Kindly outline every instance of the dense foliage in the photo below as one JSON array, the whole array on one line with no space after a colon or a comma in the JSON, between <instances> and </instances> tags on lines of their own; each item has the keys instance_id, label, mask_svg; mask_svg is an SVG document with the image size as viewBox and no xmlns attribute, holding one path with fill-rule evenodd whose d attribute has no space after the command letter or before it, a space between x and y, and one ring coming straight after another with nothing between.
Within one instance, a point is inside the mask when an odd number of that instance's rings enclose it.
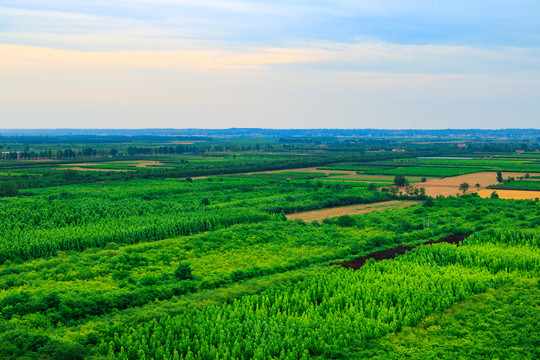
<instances>
[{"instance_id":1,"label":"dense foliage","mask_svg":"<svg viewBox=\"0 0 540 360\"><path fill-rule=\"evenodd\" d=\"M230 179L200 180L193 182L174 180L129 182L130 183L100 184L84 187L76 186L36 191L21 199L6 199L0 203L3 216L0 220L0 263L9 259L27 259L51 255L67 250L82 250L93 247L102 247L110 243L127 244L159 240L181 235L187 235L207 231L234 224L275 219L282 212L288 213L334 206L384 201L393 198L388 194L340 184L296 183L281 182L276 192L276 184L256 179Z\"/></svg>"},{"instance_id":2,"label":"dense foliage","mask_svg":"<svg viewBox=\"0 0 540 360\"><path fill-rule=\"evenodd\" d=\"M343 348L353 346L367 339L383 335L417 323L422 317L447 308L454 303L507 282L517 276L539 276L540 255L537 234L532 232L522 233L479 233L461 247L445 244L420 247L395 260L369 264L357 271L341 270L329 275L315 277L298 284L273 288L258 295L246 297L222 307L209 307L179 316L150 322L128 331L107 344L104 340L99 347L102 354L117 359L200 359L213 358L236 359L246 358L261 359L305 359L320 355L331 357L338 357ZM487 250L483 247L484 242L493 246ZM518 247L506 246L517 242Z\"/></svg>"},{"instance_id":3,"label":"dense foliage","mask_svg":"<svg viewBox=\"0 0 540 360\"><path fill-rule=\"evenodd\" d=\"M537 335L540 331L540 285L537 278L533 280L517 280L500 288L474 297L468 301L449 309L443 315L430 316L415 327L406 327L399 333L364 343L359 351L355 351L353 357L380 360L385 359L409 359L420 360L432 358L448 358L484 359L497 358L502 359L531 360L540 358L540 340Z\"/></svg>"},{"instance_id":4,"label":"dense foliage","mask_svg":"<svg viewBox=\"0 0 540 360\"><path fill-rule=\"evenodd\" d=\"M540 181L532 180L518 180L516 181L506 182L501 184L488 186L489 189L498 189L515 190L538 191L540 191Z\"/></svg>"},{"instance_id":5,"label":"dense foliage","mask_svg":"<svg viewBox=\"0 0 540 360\"><path fill-rule=\"evenodd\" d=\"M79 334L74 338L57 336L43 340L71 349L79 343L91 348L105 338L107 344L114 338L113 333L126 331L126 326L137 327L141 316L151 309L161 317L171 313L171 309L178 300L199 293L236 286L245 282L294 272L298 270L401 245L417 245L427 240L455 233L466 234L492 228L538 228L540 217L538 203L533 201L512 201L483 199L470 195L457 198L440 199L410 208L325 220L322 224L268 220L253 224L238 224L198 235L132 244L109 243L104 249L90 248L81 252L61 252L56 256L17 263L8 261L0 267L0 328L9 336L25 343L28 348L42 349L33 336L48 334ZM112 185L100 185L95 188L67 189L65 197L87 198L88 194L119 202L133 194L145 196L153 192L157 200L161 191L164 197L175 197L167 188L178 186L179 182L171 180L160 188L156 182L146 195L139 183L122 184L123 194L116 186L107 192L95 191ZM493 237L491 243L502 244L502 237L487 231L479 248L458 248L461 253L437 251L449 259L447 266L458 260L469 267L469 259L491 271L490 265L480 258L496 250L487 239ZM205 208L224 206L219 200L227 197L225 186L244 184L246 180L215 181L197 180L190 184L204 187L207 191L190 199L198 205L202 197L209 197L211 204ZM510 262L517 253L510 250L499 254L495 269L518 269ZM25 224L29 228L40 225L44 228L56 226L53 211L40 222ZM514 234L511 238L532 248L539 245ZM523 265L527 258L522 256L517 266L529 272L531 265ZM290 183L290 188L301 192L309 188ZM244 193L245 201L260 205L248 193ZM52 190L40 190L39 196L49 197ZM211 196L213 185L222 191ZM424 220L429 217L430 229L424 228ZM159 302L160 310L156 312L155 305ZM468 239L472 247L475 237ZM44 221L50 217L51 223Z\"/></svg>"}]
</instances>

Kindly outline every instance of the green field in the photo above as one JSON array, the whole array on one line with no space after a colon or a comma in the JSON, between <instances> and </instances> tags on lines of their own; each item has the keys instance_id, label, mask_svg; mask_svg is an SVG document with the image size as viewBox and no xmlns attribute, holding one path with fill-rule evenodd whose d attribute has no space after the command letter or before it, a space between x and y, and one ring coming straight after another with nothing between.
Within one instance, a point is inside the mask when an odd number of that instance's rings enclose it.
<instances>
[{"instance_id":1,"label":"green field","mask_svg":"<svg viewBox=\"0 0 540 360\"><path fill-rule=\"evenodd\" d=\"M538 355L538 287L540 276L540 201L484 199L475 194L432 198L422 195L396 195L375 189L393 184L395 175L411 176L413 180L454 176L480 171L538 172L540 165L532 140L526 154L516 155L513 151L524 148L525 140L491 139L471 141L470 149L457 149L456 139L301 137L247 137L241 135L230 137L125 136L1 137L0 191L0 359L80 360L333 359L536 359ZM288 221L285 215L341 206L384 202L417 200L412 206L312 221ZM405 255L369 260L356 271L335 264L380 252ZM495 187L534 190L539 181L518 179ZM469 236L460 246L445 243L422 245L452 235ZM344 176L344 171L358 171L357 179ZM371 175L384 175L382 180L370 179Z\"/></svg>"},{"instance_id":2,"label":"green field","mask_svg":"<svg viewBox=\"0 0 540 360\"><path fill-rule=\"evenodd\" d=\"M518 180L516 181L506 182L502 184L492 185L487 188L491 189L496 189L517 190L540 191L540 181L528 180Z\"/></svg>"},{"instance_id":3,"label":"green field","mask_svg":"<svg viewBox=\"0 0 540 360\"><path fill-rule=\"evenodd\" d=\"M484 171L525 172L540 172L540 160L532 154L528 154L518 159L513 158L501 157L460 159L434 159L412 158L357 163L351 162L347 162L334 164L324 167L326 169L340 171L338 170L357 171L365 174L382 175L401 175L414 176L437 177L446 177L462 175Z\"/></svg>"}]
</instances>

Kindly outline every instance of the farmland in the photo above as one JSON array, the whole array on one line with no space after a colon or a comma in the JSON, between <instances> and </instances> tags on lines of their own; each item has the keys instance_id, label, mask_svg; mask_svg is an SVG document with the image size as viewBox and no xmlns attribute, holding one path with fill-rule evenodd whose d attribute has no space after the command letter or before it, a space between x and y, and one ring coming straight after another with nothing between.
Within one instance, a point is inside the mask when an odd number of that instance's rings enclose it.
<instances>
[{"instance_id":1,"label":"farmland","mask_svg":"<svg viewBox=\"0 0 540 360\"><path fill-rule=\"evenodd\" d=\"M513 190L499 190L485 189L478 192L479 196L484 197L491 197L494 192L496 193L499 198L504 199L514 199L525 200L529 199L533 200L540 197L540 191L535 191Z\"/></svg>"},{"instance_id":2,"label":"farmland","mask_svg":"<svg viewBox=\"0 0 540 360\"><path fill-rule=\"evenodd\" d=\"M386 202L383 202L365 205L353 205L342 207L335 207L327 209L316 210L297 213L287 215L287 219L292 220L300 219L307 222L317 221L321 221L327 218L331 218L346 215L356 215L366 213L373 211L390 210L413 205L417 203L413 201L390 201Z\"/></svg>"},{"instance_id":3,"label":"farmland","mask_svg":"<svg viewBox=\"0 0 540 360\"><path fill-rule=\"evenodd\" d=\"M538 156L519 157L504 151L491 154L457 153L466 159L434 159L451 153L446 143L419 145L408 139L318 143L256 138L191 139L163 137L104 143L76 143L81 139L70 139L71 150L59 140L49 147L42 139L36 144L4 139L13 150L39 154L43 158L3 159L0 166L0 359L116 359L123 360L404 358L413 348L416 358L455 357L461 333L467 336L466 357L537 358L538 338L531 335L540 319L535 303L540 265L539 237L540 209L539 201L506 199L505 190L535 194ZM401 174L419 192L387 190ZM370 150L382 146L408 149L400 155ZM496 171L517 179L497 185ZM499 342L489 342L499 328L507 336ZM457 189L464 181L472 187L464 194ZM439 239L465 239L457 245ZM356 261L363 266L345 267ZM490 198L494 190L500 198Z\"/></svg>"},{"instance_id":4,"label":"farmland","mask_svg":"<svg viewBox=\"0 0 540 360\"><path fill-rule=\"evenodd\" d=\"M459 184L466 183L470 184L470 191L475 191L488 188L501 188L497 185L496 172L479 172L471 174L451 177L439 179L435 178L429 179L424 183L417 183L412 185L415 187L424 187L426 190L426 194L430 196L438 196L440 195L445 196L454 195L459 192ZM517 177L524 176L526 173L501 173L505 177ZM476 188L476 184L481 185Z\"/></svg>"}]
</instances>

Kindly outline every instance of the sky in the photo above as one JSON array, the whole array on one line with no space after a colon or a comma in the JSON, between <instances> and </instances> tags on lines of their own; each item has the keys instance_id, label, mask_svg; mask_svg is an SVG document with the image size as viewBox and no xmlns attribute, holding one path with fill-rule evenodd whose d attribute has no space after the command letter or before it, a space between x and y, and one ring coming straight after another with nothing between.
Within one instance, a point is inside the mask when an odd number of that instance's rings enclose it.
<instances>
[{"instance_id":1,"label":"sky","mask_svg":"<svg viewBox=\"0 0 540 360\"><path fill-rule=\"evenodd\" d=\"M540 128L540 2L536 0L505 1L499 0L407 0L352 1L338 0L249 1L239 0L90 0L0 0L0 128L219 128L242 127L284 128L408 128L429 129L452 128Z\"/></svg>"}]
</instances>

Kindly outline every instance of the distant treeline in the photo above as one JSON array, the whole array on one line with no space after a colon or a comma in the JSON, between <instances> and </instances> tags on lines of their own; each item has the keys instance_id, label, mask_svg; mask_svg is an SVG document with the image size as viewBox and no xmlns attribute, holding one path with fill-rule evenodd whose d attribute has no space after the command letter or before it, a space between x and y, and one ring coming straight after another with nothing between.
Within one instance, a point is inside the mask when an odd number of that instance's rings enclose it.
<instances>
[{"instance_id":1,"label":"distant treeline","mask_svg":"<svg viewBox=\"0 0 540 360\"><path fill-rule=\"evenodd\" d=\"M540 139L540 129L447 129L431 130L409 129L396 130L388 129L272 129L250 128L232 128L228 129L4 129L0 130L0 135L9 136L92 136L102 137L103 141L110 142L106 137L121 136L125 137L144 136L178 136L197 137L198 141L205 137L215 136L220 137L326 137L330 136L349 137L457 137L462 138L466 137L477 138L530 138Z\"/></svg>"}]
</instances>

